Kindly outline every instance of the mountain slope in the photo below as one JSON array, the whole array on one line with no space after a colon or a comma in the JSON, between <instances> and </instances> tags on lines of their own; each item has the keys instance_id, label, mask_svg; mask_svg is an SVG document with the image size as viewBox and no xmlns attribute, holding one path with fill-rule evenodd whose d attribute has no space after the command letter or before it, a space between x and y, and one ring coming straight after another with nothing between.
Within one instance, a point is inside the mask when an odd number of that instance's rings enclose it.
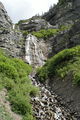
<instances>
[{"instance_id":1,"label":"mountain slope","mask_svg":"<svg viewBox=\"0 0 80 120\"><path fill-rule=\"evenodd\" d=\"M53 114L52 115L52 119L54 119L53 113L54 115L57 108L57 120L60 116L60 120L63 116L67 119L71 119L74 118L74 120L79 120L80 118L80 63L80 18L79 20L80 14L80 4L79 0L59 0L59 2L56 6L52 7L49 11L42 16L35 16L27 20L21 20L15 25L12 24L12 22L8 16L6 11L1 2L0 5L0 14L1 12L0 21L0 48L2 48L0 51L0 87L3 92L5 87L6 88L8 93L8 100L10 101L12 110L17 113L21 115L23 118L23 120L35 120L34 115L35 113L36 117L36 118L40 118L42 120L42 118L50 120L51 115L50 117L49 113ZM32 85L31 81L28 77L32 77L33 84L37 84L39 80L45 84L42 84L38 83L41 88L41 96L39 97L32 97L33 96L37 94L38 89ZM49 87L51 91L52 92L48 91L49 95L51 95L51 99L49 99L47 93L47 89L44 88L46 84L49 90ZM36 69L35 68L43 65L43 67L39 69L37 75L38 75L36 78L35 73ZM67 110L65 111L66 115L61 116L65 112L60 110L63 108L68 109L69 107L69 114L67 114ZM53 101L53 97L54 92L61 97L57 97ZM32 106L31 101L31 97L34 108L34 114L33 114ZM30 76L31 71L31 66L32 64L33 70L32 74ZM24 60L25 60L26 64L21 60L16 58L20 58ZM45 115L46 116L42 115L41 116L42 112L41 110L43 110ZM47 102L47 100L52 101L50 105L49 103L51 102ZM51 112L48 111L47 107L49 107ZM52 107L51 107L53 103L56 104ZM50 58L47 62L45 61L49 58ZM4 49L4 52L2 52L2 49ZM33 73L35 75L31 76ZM40 100L43 98L43 101ZM45 111L46 108L47 111ZM56 105L56 110L55 108ZM40 111L39 113L37 112Z\"/></svg>"},{"instance_id":2,"label":"mountain slope","mask_svg":"<svg viewBox=\"0 0 80 120\"><path fill-rule=\"evenodd\" d=\"M67 106L70 109L71 113L75 113L73 114L78 118L76 119L80 119L80 92L79 94L80 90L80 46L76 46L76 47L70 49L66 49L60 52L47 61L47 62L43 67L39 69L37 75L38 73L38 78L41 82L46 83L50 86L51 90L53 90L57 95L61 96L66 103L67 104L62 103L62 104Z\"/></svg>"}]
</instances>

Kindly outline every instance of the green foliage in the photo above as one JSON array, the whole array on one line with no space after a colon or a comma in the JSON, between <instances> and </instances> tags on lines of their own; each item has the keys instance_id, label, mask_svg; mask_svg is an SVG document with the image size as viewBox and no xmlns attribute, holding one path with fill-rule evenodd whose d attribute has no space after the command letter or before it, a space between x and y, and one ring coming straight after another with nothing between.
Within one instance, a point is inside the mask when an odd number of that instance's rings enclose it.
<instances>
[{"instance_id":1,"label":"green foliage","mask_svg":"<svg viewBox=\"0 0 80 120\"><path fill-rule=\"evenodd\" d=\"M34 86L31 86L30 95L31 96L36 96L39 92L39 88Z\"/></svg>"},{"instance_id":2,"label":"green foliage","mask_svg":"<svg viewBox=\"0 0 80 120\"><path fill-rule=\"evenodd\" d=\"M18 77L17 71L16 71L15 67L10 65L3 62L0 62L0 73L2 73L8 77L14 79Z\"/></svg>"},{"instance_id":3,"label":"green foliage","mask_svg":"<svg viewBox=\"0 0 80 120\"><path fill-rule=\"evenodd\" d=\"M78 84L79 86L80 82L80 46L78 46L68 49L66 49L60 52L47 61L47 62L42 68L38 70L38 76L42 83L43 80L43 82L48 78L56 76L56 75L62 77L60 78L64 78L69 72L72 72L73 76L73 82L74 84Z\"/></svg>"},{"instance_id":4,"label":"green foliage","mask_svg":"<svg viewBox=\"0 0 80 120\"><path fill-rule=\"evenodd\" d=\"M43 29L37 32L32 32L33 35L39 38L46 38L54 35L58 33L58 29L46 29L48 30Z\"/></svg>"},{"instance_id":5,"label":"green foliage","mask_svg":"<svg viewBox=\"0 0 80 120\"><path fill-rule=\"evenodd\" d=\"M0 120L13 120L9 113L6 112L8 111L5 111L4 105L3 107L0 103Z\"/></svg>"},{"instance_id":6,"label":"green foliage","mask_svg":"<svg viewBox=\"0 0 80 120\"><path fill-rule=\"evenodd\" d=\"M32 111L32 107L30 103L30 98L31 96L35 96L39 90L31 84L31 80L28 77L28 76L32 70L31 66L25 63L21 60L16 58L11 58L7 57L0 49L0 89L4 87L8 90L9 101L10 101L12 106L12 110L24 116L26 116L27 113L32 118L29 117L31 120L34 120L32 119L33 114Z\"/></svg>"},{"instance_id":7,"label":"green foliage","mask_svg":"<svg viewBox=\"0 0 80 120\"><path fill-rule=\"evenodd\" d=\"M37 70L38 77L40 81L41 82L45 82L48 77L48 74L47 67L44 66L38 69Z\"/></svg>"},{"instance_id":8,"label":"green foliage","mask_svg":"<svg viewBox=\"0 0 80 120\"><path fill-rule=\"evenodd\" d=\"M26 30L22 31L23 36L26 36L30 33Z\"/></svg>"},{"instance_id":9,"label":"green foliage","mask_svg":"<svg viewBox=\"0 0 80 120\"><path fill-rule=\"evenodd\" d=\"M35 119L32 115L28 114L26 114L26 116L22 119L25 120L35 120Z\"/></svg>"},{"instance_id":10,"label":"green foliage","mask_svg":"<svg viewBox=\"0 0 80 120\"><path fill-rule=\"evenodd\" d=\"M70 25L61 25L59 29L59 31L63 31L68 30L72 27L73 24L68 24Z\"/></svg>"},{"instance_id":11,"label":"green foliage","mask_svg":"<svg viewBox=\"0 0 80 120\"><path fill-rule=\"evenodd\" d=\"M25 115L27 112L31 114L32 112L31 106L30 102L29 97L28 95L24 94L23 90L20 90L19 86L17 86L16 89L14 87L9 93L9 97L11 104L12 102L12 107L13 111L14 111L20 114Z\"/></svg>"},{"instance_id":12,"label":"green foliage","mask_svg":"<svg viewBox=\"0 0 80 120\"><path fill-rule=\"evenodd\" d=\"M45 30L47 29L43 29L41 30L36 32L32 32L32 34L38 38L42 38L46 39L47 38L55 35L61 32L62 31L69 30L72 26L73 25L68 25L64 26L66 25L61 25L59 29L49 29Z\"/></svg>"}]
</instances>

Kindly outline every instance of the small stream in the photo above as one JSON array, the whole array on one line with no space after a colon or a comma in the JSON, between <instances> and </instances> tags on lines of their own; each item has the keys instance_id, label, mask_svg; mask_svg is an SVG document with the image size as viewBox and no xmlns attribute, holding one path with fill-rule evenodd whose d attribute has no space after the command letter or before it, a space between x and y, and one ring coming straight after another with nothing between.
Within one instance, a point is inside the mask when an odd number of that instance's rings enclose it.
<instances>
[{"instance_id":1,"label":"small stream","mask_svg":"<svg viewBox=\"0 0 80 120\"><path fill-rule=\"evenodd\" d=\"M33 84L38 87L40 88L40 95L36 97L33 97L32 100L33 107L34 115L36 118L36 120L74 120L70 115L68 112L64 111L65 110L61 108L58 104L57 99L56 101L55 96L54 92L53 94L45 87L43 86L45 85L40 84L40 82L35 80L35 75L33 72L33 74L29 76L32 81L32 85Z\"/></svg>"},{"instance_id":2,"label":"small stream","mask_svg":"<svg viewBox=\"0 0 80 120\"><path fill-rule=\"evenodd\" d=\"M33 70L33 73L29 76L32 81L32 84L40 88L40 95L39 95L36 97L32 97L32 101L33 107L34 115L36 118L36 120L74 120L67 111L68 110L64 110L60 105L59 107L59 103L56 99L56 95L53 93L49 91L51 90L47 89L50 87L46 86L46 87L43 85L38 81L36 79L35 74L36 74ZM44 61L45 58L42 51L39 46L38 39L34 36L30 34L26 37L25 50L25 54L26 52L25 58L28 63L36 68L36 67L44 65L45 62Z\"/></svg>"}]
</instances>

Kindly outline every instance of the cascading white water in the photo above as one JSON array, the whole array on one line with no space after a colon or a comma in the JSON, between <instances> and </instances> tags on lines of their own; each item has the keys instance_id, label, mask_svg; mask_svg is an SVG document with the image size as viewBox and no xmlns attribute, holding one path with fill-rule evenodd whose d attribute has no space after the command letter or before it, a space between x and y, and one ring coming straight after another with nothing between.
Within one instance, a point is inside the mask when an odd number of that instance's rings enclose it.
<instances>
[{"instance_id":1,"label":"cascading white water","mask_svg":"<svg viewBox=\"0 0 80 120\"><path fill-rule=\"evenodd\" d=\"M13 24L13 31L15 28L15 24Z\"/></svg>"},{"instance_id":2,"label":"cascading white water","mask_svg":"<svg viewBox=\"0 0 80 120\"><path fill-rule=\"evenodd\" d=\"M35 116L37 120L68 120L65 117L65 111L63 115L62 109L57 105L57 100L56 100L54 95L51 95L53 94L38 81L36 81L35 76L35 71L34 73L35 69L32 74L29 76L32 81L32 85L33 84L38 87L40 88L41 96L33 97L32 96L33 109ZM28 63L34 67L42 66L43 65L46 58L44 54L43 53L42 49L40 47L40 41L38 41L38 39L34 36L30 34L28 34L26 38L25 49L26 54L25 58ZM41 45L43 45L42 43ZM71 118L70 120L72 120Z\"/></svg>"},{"instance_id":3,"label":"cascading white water","mask_svg":"<svg viewBox=\"0 0 80 120\"><path fill-rule=\"evenodd\" d=\"M66 117L67 113L65 116L65 110L64 112L58 104L57 105L57 100L55 98L55 94L53 94L38 81L36 81L35 77L35 73L33 73L33 74L29 76L32 81L33 85L35 85L35 86L40 88L40 93L41 95L36 97L32 97L33 106L34 112L35 115L36 113L36 120L74 120L72 118L68 119ZM70 118L69 114L68 115Z\"/></svg>"},{"instance_id":4,"label":"cascading white water","mask_svg":"<svg viewBox=\"0 0 80 120\"><path fill-rule=\"evenodd\" d=\"M25 58L27 62L31 65L36 66L34 67L41 66L43 65L46 58L45 57L43 54L43 53L39 45L38 40L36 37L30 34L28 34L26 38L25 49L26 54Z\"/></svg>"},{"instance_id":5,"label":"cascading white water","mask_svg":"<svg viewBox=\"0 0 80 120\"><path fill-rule=\"evenodd\" d=\"M25 58L30 65L31 63L31 61L30 50L31 52L30 48L31 36L29 36L31 35L27 36L26 40L25 49L26 50L26 54Z\"/></svg>"}]
</instances>

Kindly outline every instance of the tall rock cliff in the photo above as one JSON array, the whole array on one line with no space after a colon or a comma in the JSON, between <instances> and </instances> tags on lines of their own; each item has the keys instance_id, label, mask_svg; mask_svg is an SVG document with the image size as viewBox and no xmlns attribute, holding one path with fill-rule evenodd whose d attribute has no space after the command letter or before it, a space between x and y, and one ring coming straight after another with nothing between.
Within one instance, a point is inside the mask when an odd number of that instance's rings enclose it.
<instances>
[{"instance_id":1,"label":"tall rock cliff","mask_svg":"<svg viewBox=\"0 0 80 120\"><path fill-rule=\"evenodd\" d=\"M80 23L80 1L78 0L60 0L57 5L54 6L50 8L50 10L43 15L42 18L43 18L49 22L50 24L59 28L62 28L63 30L63 32L59 32L61 33L56 36L50 39L53 39L51 40L53 45L51 46L53 46L52 51L52 55L53 55L64 49L72 47L80 44L80 36L79 38L80 31L80 27L79 29ZM67 29L68 28L70 29Z\"/></svg>"},{"instance_id":2,"label":"tall rock cliff","mask_svg":"<svg viewBox=\"0 0 80 120\"><path fill-rule=\"evenodd\" d=\"M40 17L41 16L35 16L27 20L22 20L18 22L17 27L19 27L19 28L23 34L25 41L25 57L26 55L25 59L28 63L34 66L39 67L37 66L42 66L45 62L47 60L48 56L52 51L52 46L50 40L48 40L46 39L45 41L44 37L37 37L35 34L41 30L45 30L45 31L49 29L53 29L56 28L48 23L50 22L48 22ZM44 34L44 31L43 32Z\"/></svg>"},{"instance_id":3,"label":"tall rock cliff","mask_svg":"<svg viewBox=\"0 0 80 120\"><path fill-rule=\"evenodd\" d=\"M75 76L75 70L76 72L76 76L79 75L77 79L75 81L79 80L78 82L80 82L80 66L79 63L75 63L79 61L80 61L80 49L78 50L76 46L76 52L78 52L78 55L79 59L77 59L77 54L74 55L74 51L73 54L71 51L71 55L74 57L67 56L69 55L67 51L63 49L72 48L67 50L73 50L74 48L72 47L79 45L80 47L80 1L78 0L59 0L59 3L55 6L50 9L49 12L46 13L41 17L48 21L51 25L55 26L60 30L58 34L48 39L52 41L52 51L51 56L54 56L51 60L46 63L42 69L41 73L43 73L44 78L45 78L45 73L48 71L49 75L47 79L46 78L46 83L48 83L52 90L57 93L57 94L63 98L63 103L60 99L58 100L62 102L60 103L64 106L66 105L70 110L71 114L73 114L76 116L77 120L80 120L80 84L76 85L73 82L75 78L72 76ZM61 53L62 49L63 50L64 54ZM66 68L66 72L64 76L64 74ZM58 76L61 74L62 77ZM57 71L58 69L58 73L57 75ZM58 54L56 53L61 52ZM43 71L44 71L45 71L44 74ZM61 72L62 70L63 72L63 73ZM41 75L43 75L42 74L38 74ZM64 70L63 68L64 65ZM72 69L70 68L73 67ZM49 69L49 71L47 70ZM55 70L55 74L54 72ZM56 54L58 55L55 55ZM71 66L68 66L69 65ZM77 70L79 71L76 71Z\"/></svg>"},{"instance_id":4,"label":"tall rock cliff","mask_svg":"<svg viewBox=\"0 0 80 120\"><path fill-rule=\"evenodd\" d=\"M12 56L14 57L18 57L22 56L22 46L23 46L21 41L22 41L23 38L21 32L17 30L13 29L13 24L11 20L7 14L7 13L2 3L0 1L0 47L4 49L6 49L7 53Z\"/></svg>"},{"instance_id":5,"label":"tall rock cliff","mask_svg":"<svg viewBox=\"0 0 80 120\"><path fill-rule=\"evenodd\" d=\"M71 24L78 20L79 20L80 16L80 1L78 0L60 0L57 5L56 5L53 7L47 12L43 15L43 18L50 22L52 25L58 25L56 24L61 25Z\"/></svg>"},{"instance_id":6,"label":"tall rock cliff","mask_svg":"<svg viewBox=\"0 0 80 120\"><path fill-rule=\"evenodd\" d=\"M80 18L79 20L80 14L80 1L78 0L59 0L59 3L55 6L50 9L49 12L46 13L42 16L35 16L27 20L18 21L20 22L14 26L12 22L8 16L6 11L4 7L0 1L0 48L1 48L5 49L6 53L14 57L20 57L22 58L28 63L34 67L42 66L46 61L49 58L64 49L74 47L72 46L80 45ZM77 114L76 115L76 111L79 113L80 113L80 93L79 95L80 88L78 87L74 87L71 81L72 81L72 75L71 77L69 73L69 77L62 80L57 78L58 77L53 78L53 76L50 80L52 81L48 81L51 88L51 90L56 91L56 93L62 96L68 104L68 108L72 109L71 114L73 114L74 116L74 111L76 117L80 119L80 114ZM61 65L65 65L65 64L59 64L59 62L61 62L65 61L66 64L68 61L64 60L66 57L60 56L62 61L54 60L54 62L58 61L59 66ZM41 74L43 78L46 73L47 73L47 70L45 73L45 69L44 68L42 73ZM74 57L74 60L71 59L70 63L75 62L75 57ZM53 66L49 64L50 68L51 66L53 71ZM62 103L62 105L65 105L63 102ZM71 80L67 82L68 79L69 80L69 79ZM55 64L53 64L54 66L55 68ZM47 66L47 63L46 65L43 66ZM57 81L57 82L55 81L56 79ZM69 88L68 86L69 83ZM76 95L76 100L75 98ZM67 102L66 100L67 97ZM68 94L67 92L68 90ZM78 93L78 97L77 95ZM79 100L78 98L79 96ZM77 99L77 103L76 101Z\"/></svg>"},{"instance_id":7,"label":"tall rock cliff","mask_svg":"<svg viewBox=\"0 0 80 120\"><path fill-rule=\"evenodd\" d=\"M2 3L0 1L0 29L1 27L4 28L8 29L9 27L9 30L12 26L12 22L8 15L7 14L7 13Z\"/></svg>"}]
</instances>

